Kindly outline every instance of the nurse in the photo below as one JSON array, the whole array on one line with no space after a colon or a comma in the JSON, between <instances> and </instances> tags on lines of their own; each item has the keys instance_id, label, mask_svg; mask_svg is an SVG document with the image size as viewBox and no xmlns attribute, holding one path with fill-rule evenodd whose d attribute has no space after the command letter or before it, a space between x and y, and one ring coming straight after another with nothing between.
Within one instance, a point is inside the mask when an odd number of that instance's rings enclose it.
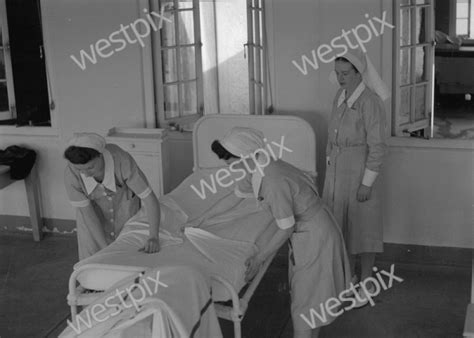
<instances>
[{"instance_id":1,"label":"nurse","mask_svg":"<svg viewBox=\"0 0 474 338\"><path fill-rule=\"evenodd\" d=\"M90 256L102 249L115 240L126 221L138 212L142 202L148 217L149 223L149 237L145 245L141 250L147 253L154 253L160 250L158 233L160 220L160 208L157 198L151 189L143 173L129 154L116 145L112 144L106 144L105 139L99 135L91 133L82 133L70 140L63 156L69 161L65 171L65 186L70 203L76 208L79 259L81 260Z\"/></svg>"},{"instance_id":2,"label":"nurse","mask_svg":"<svg viewBox=\"0 0 474 338\"><path fill-rule=\"evenodd\" d=\"M335 318L328 314L326 320L310 315L312 308L320 313L320 306L325 306L325 302L333 297L337 298L348 286L350 277L349 264L340 230L331 214L320 199L312 182L302 171L281 160L274 160L264 152L265 146L262 133L254 129L234 127L223 139L212 144L212 150L234 170L244 169L248 174L249 179L239 181L234 190L238 197L255 197L261 207L268 210L275 218L278 229L266 248L247 261L246 281L252 279L265 261L272 255L290 238L289 278L291 289L291 311L295 337L317 337L321 326L330 324ZM314 319L314 329L301 316ZM259 167L255 165L259 160ZM258 168L262 168L261 173Z\"/></svg>"},{"instance_id":3,"label":"nurse","mask_svg":"<svg viewBox=\"0 0 474 338\"><path fill-rule=\"evenodd\" d=\"M386 150L385 137L385 112L382 100L389 98L389 91L378 75L367 55L360 50L355 50L335 59L335 71L332 75L336 77L341 87L335 96L329 127L327 149L327 168L323 195L323 199L330 208L342 230L351 262L352 282L356 284L355 265L356 254L361 256L361 281L371 276L375 258L375 253L383 251L383 229L380 188L382 182L377 178L381 169ZM367 302L362 294L360 307Z\"/></svg>"}]
</instances>

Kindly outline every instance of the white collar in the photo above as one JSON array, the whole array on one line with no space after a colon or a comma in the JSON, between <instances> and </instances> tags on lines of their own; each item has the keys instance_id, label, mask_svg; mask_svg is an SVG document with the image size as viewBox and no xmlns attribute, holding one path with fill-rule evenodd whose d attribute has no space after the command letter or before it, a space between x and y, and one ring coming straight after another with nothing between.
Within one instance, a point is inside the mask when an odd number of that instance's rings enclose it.
<instances>
[{"instance_id":1,"label":"white collar","mask_svg":"<svg viewBox=\"0 0 474 338\"><path fill-rule=\"evenodd\" d=\"M253 191L256 199L257 197L257 200L259 196L258 196L261 185L262 179L263 177L261 173L257 170L256 172L252 174L252 179L251 179Z\"/></svg>"},{"instance_id":2,"label":"white collar","mask_svg":"<svg viewBox=\"0 0 474 338\"><path fill-rule=\"evenodd\" d=\"M365 85L362 81L347 100L347 107L352 108L353 103L357 100L365 89L366 87ZM341 94L338 99L338 102L337 107L339 107L344 101L346 97L346 90L343 90Z\"/></svg>"},{"instance_id":3,"label":"white collar","mask_svg":"<svg viewBox=\"0 0 474 338\"><path fill-rule=\"evenodd\" d=\"M111 191L116 192L116 188L114 170L114 161L112 156L110 152L105 148L102 153L104 160L104 177L102 185ZM98 182L92 177L87 177L82 173L80 174L86 189L88 196L92 193L98 184Z\"/></svg>"},{"instance_id":4,"label":"white collar","mask_svg":"<svg viewBox=\"0 0 474 338\"><path fill-rule=\"evenodd\" d=\"M259 193L263 177L265 175L264 172L266 166L262 167L261 165L260 168L262 170L263 174L256 168L255 167L255 171L252 175L252 177L251 181L253 190L255 197L256 198L258 199L259 195ZM264 164L262 163L260 162L260 164ZM258 158L257 161L259 161Z\"/></svg>"}]
</instances>

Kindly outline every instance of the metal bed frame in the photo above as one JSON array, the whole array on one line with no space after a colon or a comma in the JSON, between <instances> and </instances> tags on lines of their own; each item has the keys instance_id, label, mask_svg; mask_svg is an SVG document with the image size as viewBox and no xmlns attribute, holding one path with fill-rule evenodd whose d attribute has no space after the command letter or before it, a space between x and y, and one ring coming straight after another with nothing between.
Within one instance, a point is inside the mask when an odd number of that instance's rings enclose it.
<instances>
[{"instance_id":1,"label":"metal bed frame","mask_svg":"<svg viewBox=\"0 0 474 338\"><path fill-rule=\"evenodd\" d=\"M224 319L232 321L234 326L234 338L241 338L241 322L245 315L250 300L271 263L276 253L266 260L257 274L249 284L242 297L240 299L239 294L227 280L217 275L210 276L213 280L217 281L223 285L227 291L231 301L231 306L226 305L219 303L214 304L215 310L218 317ZM78 307L86 306L102 296L105 291L92 293L86 293L84 288L78 284L77 278L81 272L90 269L103 269L134 273L135 272L141 272L149 268L133 266L126 266L103 264L89 264L81 267L72 273L69 280L69 293L67 297L67 301L71 311L71 320L75 321L78 311Z\"/></svg>"}]
</instances>

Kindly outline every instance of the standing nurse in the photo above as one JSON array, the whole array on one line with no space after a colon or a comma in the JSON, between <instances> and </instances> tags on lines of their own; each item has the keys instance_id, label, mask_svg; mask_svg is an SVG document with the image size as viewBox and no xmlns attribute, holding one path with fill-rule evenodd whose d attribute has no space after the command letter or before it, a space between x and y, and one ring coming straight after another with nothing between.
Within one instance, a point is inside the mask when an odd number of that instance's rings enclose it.
<instances>
[{"instance_id":1,"label":"standing nurse","mask_svg":"<svg viewBox=\"0 0 474 338\"><path fill-rule=\"evenodd\" d=\"M324 306L328 300L338 297L348 287L350 276L349 264L341 232L333 217L319 197L311 180L299 169L281 160L272 160L266 152L262 133L255 129L235 127L220 141L215 141L211 149L233 169L242 169L251 175L251 179L239 181L235 192L238 197L256 197L261 207L269 211L273 216L279 229L262 251L247 261L247 280L253 278L263 263L277 251L290 237L290 253L289 275L291 290L291 311L295 337L317 337L321 326L329 325L336 317L329 314L325 318L313 316L313 311L320 311L320 307ZM263 168L262 172L256 169L256 161L260 161L259 168ZM308 322L308 317L314 319Z\"/></svg>"},{"instance_id":2,"label":"standing nurse","mask_svg":"<svg viewBox=\"0 0 474 338\"><path fill-rule=\"evenodd\" d=\"M335 216L342 229L351 261L351 269L354 284L358 278L355 274L355 255L360 254L361 262L361 280L371 276L375 258L375 253L383 251L383 229L380 188L382 183L377 177L381 169L386 150L385 137L385 112L382 100L389 98L389 93L366 54L359 50L353 50L335 60L335 73L341 87L335 97L332 114L329 124L327 151L327 169L323 197Z\"/></svg>"},{"instance_id":3,"label":"standing nurse","mask_svg":"<svg viewBox=\"0 0 474 338\"><path fill-rule=\"evenodd\" d=\"M80 133L69 142L64 154L68 162L65 172L65 185L69 200L76 209L79 258L81 260L90 256L102 249L115 240L125 223L139 211L141 202L143 202L149 221L149 237L142 251L152 253L160 251L158 232L160 219L160 209L158 200L149 186L143 173L129 154L114 144L106 144L105 139L99 135L91 133Z\"/></svg>"}]
</instances>

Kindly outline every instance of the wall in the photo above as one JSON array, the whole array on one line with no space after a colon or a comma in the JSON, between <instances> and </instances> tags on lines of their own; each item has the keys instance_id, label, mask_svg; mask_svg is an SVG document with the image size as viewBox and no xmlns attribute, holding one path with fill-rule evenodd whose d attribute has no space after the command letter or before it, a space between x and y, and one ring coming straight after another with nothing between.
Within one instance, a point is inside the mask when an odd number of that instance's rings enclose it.
<instances>
[{"instance_id":1,"label":"wall","mask_svg":"<svg viewBox=\"0 0 474 338\"><path fill-rule=\"evenodd\" d=\"M409 141L405 143L395 140L389 140L391 145L383 177L385 190L384 213L384 242L455 247L473 247L473 217L472 210L474 186L473 174L474 156L472 149L456 149L450 140ZM270 50L272 67L274 105L278 114L289 114L303 117L311 123L317 135L318 149L318 185L322 192L325 168L325 151L327 132L327 121L330 115L332 100L338 88L327 81L334 64L319 63L319 70L312 69L304 76L292 63L292 59L301 64L301 56L305 54L311 58L311 50L341 34L341 29L348 30L366 22L365 13L381 18L383 11L387 9L387 21L392 22L391 0L357 0L353 1L337 0L298 0L292 1L274 0L269 7L272 19L269 25ZM386 32L383 37L373 38L366 46L373 62L387 84L391 84L391 31ZM390 118L390 101L385 105Z\"/></svg>"},{"instance_id":2,"label":"wall","mask_svg":"<svg viewBox=\"0 0 474 338\"><path fill-rule=\"evenodd\" d=\"M145 113L141 75L141 49L133 45L102 62L99 66L82 71L70 61L69 55L94 42L93 38L107 36L122 23L131 22L138 11L136 5L126 0L118 0L104 12L100 10L102 1L50 0L43 3L47 24L45 34L50 41L52 65L51 73L57 106L58 134L54 136L33 137L1 135L0 147L14 143L30 144L38 150L44 213L47 218L73 219L73 211L66 199L62 181L64 162L60 156L65 141L75 131L87 129L103 133L112 126L140 127L144 125ZM385 242L456 247L472 247L473 158L472 150L452 148L451 141L431 140L424 143L412 141L417 147L402 144L397 147L392 139L383 179L386 190L385 209ZM292 65L291 60L300 60L302 54L310 54L312 49L340 34L342 28L349 29L366 22L364 14L381 17L382 11L392 6L390 0L291 0L273 0L269 8L272 13L269 33L274 105L278 113L299 115L305 118L314 126L318 140L318 165L320 190L324 181L324 153L331 102L338 88L327 81L332 64L321 64L317 71L312 70L305 76ZM20 182L0 191L0 215L27 215L26 199ZM381 39L373 39L367 46L376 69L382 69L382 76L389 84L391 80L391 65L390 36L386 35ZM390 103L386 103L389 114ZM390 11L387 17L391 21Z\"/></svg>"},{"instance_id":3,"label":"wall","mask_svg":"<svg viewBox=\"0 0 474 338\"><path fill-rule=\"evenodd\" d=\"M63 182L63 173L65 162L61 157L65 142L77 131L89 131L104 134L113 126L143 127L145 123L145 107L143 95L142 62L141 47L137 45L129 45L123 50L106 59L99 60L96 65L89 64L83 72L70 58L70 54L78 56L80 49L86 49L100 38L107 37L122 24L126 25L134 21L138 16L137 1L115 0L112 7L109 0L50 0L42 1L42 5L46 54L49 59L53 96L56 106L54 111L56 127L49 136L13 136L2 134L0 141L0 149L12 144L23 144L38 151L39 158L38 163L42 197L43 215L48 218L63 219L74 219L74 212L66 197ZM18 182L0 191L0 215L29 215L22 181Z\"/></svg>"}]
</instances>

